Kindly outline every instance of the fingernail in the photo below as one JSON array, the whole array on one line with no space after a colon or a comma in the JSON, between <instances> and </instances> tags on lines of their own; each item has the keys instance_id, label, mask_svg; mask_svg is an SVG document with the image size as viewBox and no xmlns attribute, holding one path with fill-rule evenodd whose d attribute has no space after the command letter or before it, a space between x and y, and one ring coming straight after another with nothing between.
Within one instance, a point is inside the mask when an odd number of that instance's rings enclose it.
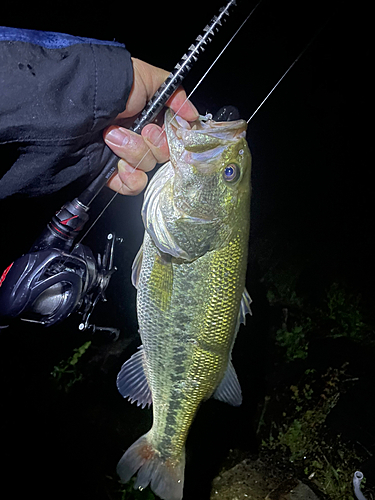
<instances>
[{"instance_id":1,"label":"fingernail","mask_svg":"<svg viewBox=\"0 0 375 500\"><path fill-rule=\"evenodd\" d=\"M114 128L110 130L106 136L106 140L117 146L125 146L129 141L130 136L127 130L121 127L117 128Z\"/></svg>"},{"instance_id":2,"label":"fingernail","mask_svg":"<svg viewBox=\"0 0 375 500\"><path fill-rule=\"evenodd\" d=\"M148 130L147 136L145 138L151 142L155 147L159 147L165 140L165 133L156 128L152 128L149 132Z\"/></svg>"}]
</instances>

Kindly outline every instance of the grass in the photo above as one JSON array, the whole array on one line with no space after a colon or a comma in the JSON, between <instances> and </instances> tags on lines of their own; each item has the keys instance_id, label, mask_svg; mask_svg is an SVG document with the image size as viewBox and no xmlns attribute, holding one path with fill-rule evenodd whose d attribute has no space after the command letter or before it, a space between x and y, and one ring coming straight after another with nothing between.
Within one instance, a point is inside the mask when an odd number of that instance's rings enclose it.
<instances>
[{"instance_id":1,"label":"grass","mask_svg":"<svg viewBox=\"0 0 375 500\"><path fill-rule=\"evenodd\" d=\"M343 284L333 283L327 290L324 298L319 306L312 306L302 297L298 297L287 282L279 287L274 280L271 284L268 294L269 303L280 310L280 326L274 329L275 343L277 347L276 360L279 370L282 365L289 368L286 372L295 373L295 381L287 388L272 388L272 392L266 396L265 403L258 426L258 432L262 439L262 450L271 450L292 463L301 476L314 482L318 488L332 500L354 500L352 482L353 474L368 456L364 456L364 451L335 433L327 424L327 419L331 412L339 403L341 395L357 382L358 378L350 374L348 362L338 367L332 366L324 371L309 363L309 348L312 341L317 340L345 338L366 348L373 349L375 342L374 333L365 321L360 296L349 292ZM292 366L305 366L305 371L301 374L298 368L291 371Z\"/></svg>"}]
</instances>

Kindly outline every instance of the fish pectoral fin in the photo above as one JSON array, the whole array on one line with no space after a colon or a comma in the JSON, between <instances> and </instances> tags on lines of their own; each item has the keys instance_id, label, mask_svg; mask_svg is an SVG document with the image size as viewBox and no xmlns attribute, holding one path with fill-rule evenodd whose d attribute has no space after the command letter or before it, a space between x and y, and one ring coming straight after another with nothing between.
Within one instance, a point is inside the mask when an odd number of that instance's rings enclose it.
<instances>
[{"instance_id":1,"label":"fish pectoral fin","mask_svg":"<svg viewBox=\"0 0 375 500\"><path fill-rule=\"evenodd\" d=\"M120 393L124 398L128 398L131 403L137 401L137 406L141 406L143 407L152 405L152 396L145 372L144 367L144 352L143 345L141 345L136 353L124 363L117 377L117 387Z\"/></svg>"},{"instance_id":2,"label":"fish pectoral fin","mask_svg":"<svg viewBox=\"0 0 375 500\"><path fill-rule=\"evenodd\" d=\"M134 287L137 288L142 264L143 256L143 244L142 244L133 262L132 267L131 280Z\"/></svg>"},{"instance_id":3,"label":"fish pectoral fin","mask_svg":"<svg viewBox=\"0 0 375 500\"><path fill-rule=\"evenodd\" d=\"M230 361L227 369L223 379L213 395L215 399L228 403L234 406L240 406L242 402L242 393L240 385L235 370L231 361Z\"/></svg>"}]
</instances>

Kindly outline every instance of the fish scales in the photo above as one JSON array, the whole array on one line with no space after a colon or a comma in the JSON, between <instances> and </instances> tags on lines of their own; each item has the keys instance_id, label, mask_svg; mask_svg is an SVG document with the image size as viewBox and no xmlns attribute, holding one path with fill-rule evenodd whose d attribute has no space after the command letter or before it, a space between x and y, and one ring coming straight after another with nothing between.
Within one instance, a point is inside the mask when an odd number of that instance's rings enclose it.
<instances>
[{"instance_id":1,"label":"fish scales","mask_svg":"<svg viewBox=\"0 0 375 500\"><path fill-rule=\"evenodd\" d=\"M144 250L144 258L150 259L150 264L145 264L140 276L138 299L138 306L143 344L148 354L147 360L148 370L152 377L150 381L154 407L154 420L152 441L156 448L171 455L179 456L183 448L190 424L201 401L210 397L224 373L228 364L229 349L233 341L239 305L244 285L244 273L243 262L246 258L240 236L228 243L233 258L229 260L227 247L216 253L208 253L193 263L179 264L171 262L173 283L170 305L167 311L160 310L158 297L159 289L153 286L151 277L158 252L149 235ZM164 419L165 407L169 408L169 419ZM171 441L171 449L164 449L165 443ZM204 279L208 275L212 275L210 280Z\"/></svg>"},{"instance_id":2,"label":"fish scales","mask_svg":"<svg viewBox=\"0 0 375 500\"><path fill-rule=\"evenodd\" d=\"M250 202L250 155L244 136L246 125L243 121L189 125L185 122L176 122L167 114L166 127L172 162L163 166L153 178L146 193L142 212L146 230L142 247L134 266L134 281L137 287L137 312L143 348L142 354L124 364L122 371L139 373L134 360L141 360L142 369L150 396L130 390L128 381L119 376L118 388L124 396L143 402L152 397L153 411L153 424L149 433L142 437L125 453L118 466L120 477L125 482L140 468L135 486L144 488L149 483L156 494L167 500L178 500L182 498L185 444L189 429L201 402L213 396L240 405L240 391L237 378L231 363L231 352L239 325L249 310L249 298L245 290ZM237 169L238 178L232 184L225 178Z\"/></svg>"}]
</instances>

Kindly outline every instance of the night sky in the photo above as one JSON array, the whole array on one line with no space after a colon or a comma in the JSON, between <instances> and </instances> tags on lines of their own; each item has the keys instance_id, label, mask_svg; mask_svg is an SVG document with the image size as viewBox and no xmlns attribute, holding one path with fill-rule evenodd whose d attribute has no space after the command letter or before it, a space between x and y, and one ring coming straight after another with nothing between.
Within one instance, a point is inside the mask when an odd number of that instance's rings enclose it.
<instances>
[{"instance_id":1,"label":"night sky","mask_svg":"<svg viewBox=\"0 0 375 500\"><path fill-rule=\"evenodd\" d=\"M317 0L295 1L263 0L259 6L191 98L201 113L214 113L224 105L234 105L246 121L292 63L313 39L311 45L249 123L247 139L253 156L250 259L261 260L259 243L268 240L279 259L305 261L306 265L298 283L299 291L313 297L335 280L343 281L369 304L374 299L373 280L373 257L375 248L373 235L372 126L372 58L369 23L370 13L358 2L344 8L342 2ZM49 12L30 2L27 6L2 8L0 23L7 26L63 32L81 36L124 42L133 56L171 70L226 0L168 2L124 2L78 6L73 2L52 2ZM102 306L95 319L98 323L125 329L136 334L135 293L129 278L131 264L142 240L143 229L140 217L142 195L134 198L118 196L84 241L96 253L102 249L107 231L112 230L125 239L115 258L118 269L108 290L108 303ZM29 200L0 202L3 226L0 263L4 267L27 249L54 213L63 203L77 194L72 186L52 197ZM256 3L251 1L240 2L185 80L184 86L189 93ZM9 389L9 399L26 394L26 401L32 400L32 390L27 385L19 392L25 379L15 374L14 386ZM26 359L27 346L18 345L7 335L3 344L3 361L11 350L14 358L19 348L21 359ZM61 352L69 352L64 346L65 324L51 329L56 341L61 335ZM106 188L97 200L94 212L100 210L112 194ZM19 339L25 339L28 325L23 325ZM38 332L37 341L45 349L43 337ZM6 364L6 378L13 379ZM251 294L252 280L248 275L248 286ZM33 360L27 360L28 366L33 371ZM16 440L16 445L21 451L23 443Z\"/></svg>"}]
</instances>

